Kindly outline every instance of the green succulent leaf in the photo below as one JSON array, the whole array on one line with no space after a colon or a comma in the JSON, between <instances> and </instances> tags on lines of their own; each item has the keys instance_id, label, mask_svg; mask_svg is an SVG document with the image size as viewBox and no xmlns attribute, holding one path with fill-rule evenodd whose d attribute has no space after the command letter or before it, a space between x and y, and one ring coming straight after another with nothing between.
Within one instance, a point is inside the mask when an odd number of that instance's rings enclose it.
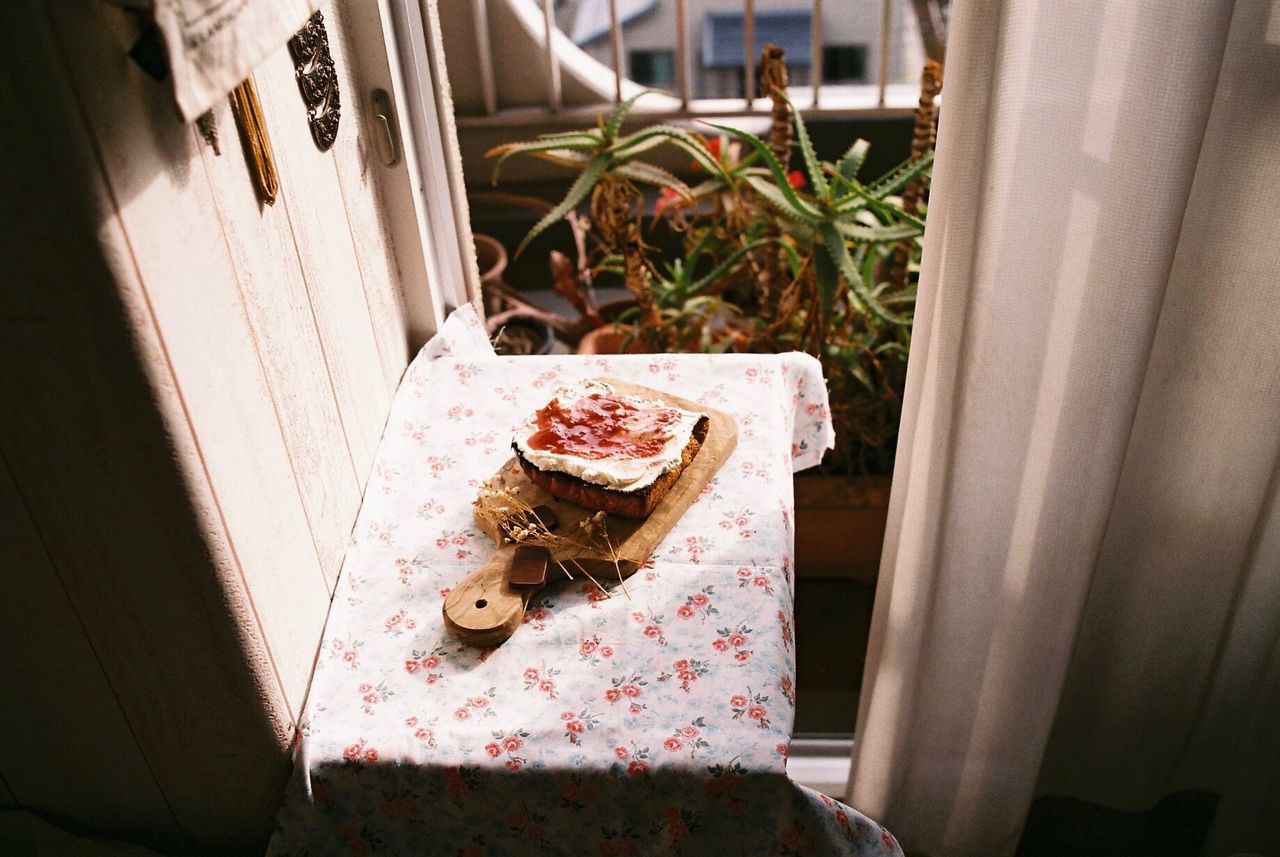
<instances>
[{"instance_id":1,"label":"green succulent leaf","mask_svg":"<svg viewBox=\"0 0 1280 857\"><path fill-rule=\"evenodd\" d=\"M866 158L870 148L870 143L863 139L857 139L836 164L836 170L839 175L850 182L854 181Z\"/></svg>"},{"instance_id":2,"label":"green succulent leaf","mask_svg":"<svg viewBox=\"0 0 1280 857\"><path fill-rule=\"evenodd\" d=\"M911 223L904 223L879 226L872 226L849 223L838 220L834 222L836 228L844 237L854 241L870 243L882 243L897 242L916 237L922 234L923 229Z\"/></svg>"},{"instance_id":3,"label":"green succulent leaf","mask_svg":"<svg viewBox=\"0 0 1280 857\"><path fill-rule=\"evenodd\" d=\"M717 281L736 265L746 254L757 248L774 242L769 239L760 239L736 249L716 266L713 270L703 277L692 283L683 290L684 295L693 295L698 293L703 289Z\"/></svg>"},{"instance_id":4,"label":"green succulent leaf","mask_svg":"<svg viewBox=\"0 0 1280 857\"><path fill-rule=\"evenodd\" d=\"M934 153L930 152L925 157L915 161L909 160L902 163L883 178L866 189L868 194L875 199L882 200L889 195L901 190L912 179L925 174L931 169L934 159Z\"/></svg>"},{"instance_id":5,"label":"green succulent leaf","mask_svg":"<svg viewBox=\"0 0 1280 857\"><path fill-rule=\"evenodd\" d=\"M819 211L799 197L789 183L785 172L765 143L754 135L730 127L707 123L720 130L737 136L748 143L760 156L773 176L776 187L796 211L801 212L808 219L819 219L821 215ZM758 188L756 183L752 181L752 186Z\"/></svg>"},{"instance_id":6,"label":"green succulent leaf","mask_svg":"<svg viewBox=\"0 0 1280 857\"><path fill-rule=\"evenodd\" d=\"M558 150L570 150L592 151L598 146L598 140L589 134L583 133L574 138L547 140L538 140L520 143L509 143L493 148L486 153L486 157L499 157L493 168L492 183L497 184L503 164L510 158L519 154L533 154Z\"/></svg>"},{"instance_id":7,"label":"green succulent leaf","mask_svg":"<svg viewBox=\"0 0 1280 857\"><path fill-rule=\"evenodd\" d=\"M821 321L824 326L829 322L839 286L838 270L830 250L824 244L815 245L813 256L816 283L818 292Z\"/></svg>"},{"instance_id":8,"label":"green succulent leaf","mask_svg":"<svg viewBox=\"0 0 1280 857\"><path fill-rule=\"evenodd\" d=\"M795 221L802 223L815 224L821 219L820 214L807 205L803 209L792 203L791 199L776 186L763 177L755 176L748 176L747 181L754 190L767 202L783 215Z\"/></svg>"},{"instance_id":9,"label":"green succulent leaf","mask_svg":"<svg viewBox=\"0 0 1280 857\"><path fill-rule=\"evenodd\" d=\"M575 180L561 202L534 225L518 246L515 256L519 256L532 240L556 222L563 218L576 208L588 195L605 170L608 163L607 156L599 155L593 159Z\"/></svg>"},{"instance_id":10,"label":"green succulent leaf","mask_svg":"<svg viewBox=\"0 0 1280 857\"><path fill-rule=\"evenodd\" d=\"M616 137L627 115L638 100L643 96L659 92L653 89L646 89L620 103L615 107L603 129L604 140L611 143Z\"/></svg>"},{"instance_id":11,"label":"green succulent leaf","mask_svg":"<svg viewBox=\"0 0 1280 857\"><path fill-rule=\"evenodd\" d=\"M692 199L692 193L689 187L680 179L666 170L655 165L637 161L614 166L611 172L624 178L673 190L686 199Z\"/></svg>"},{"instance_id":12,"label":"green succulent leaf","mask_svg":"<svg viewBox=\"0 0 1280 857\"><path fill-rule=\"evenodd\" d=\"M796 136L809 177L815 194L820 200L828 197L829 189L821 164L817 156L800 112L782 91L780 94L792 113Z\"/></svg>"}]
</instances>

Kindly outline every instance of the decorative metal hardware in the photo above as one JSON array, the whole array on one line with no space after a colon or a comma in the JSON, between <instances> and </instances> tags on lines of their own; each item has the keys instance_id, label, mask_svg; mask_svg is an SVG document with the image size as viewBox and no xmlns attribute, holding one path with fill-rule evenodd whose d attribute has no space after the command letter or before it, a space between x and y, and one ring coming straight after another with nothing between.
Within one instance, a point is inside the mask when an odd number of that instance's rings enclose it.
<instances>
[{"instance_id":1,"label":"decorative metal hardware","mask_svg":"<svg viewBox=\"0 0 1280 857\"><path fill-rule=\"evenodd\" d=\"M304 26L287 43L295 64L295 74L302 97L306 106L309 126L314 142L321 151L327 151L335 143L340 117L340 99L335 65L330 50L328 37L322 13L317 10Z\"/></svg>"},{"instance_id":2,"label":"decorative metal hardware","mask_svg":"<svg viewBox=\"0 0 1280 857\"><path fill-rule=\"evenodd\" d=\"M400 159L397 125L389 94L384 89L374 89L370 96L372 112L380 156L384 164L389 167L398 163Z\"/></svg>"}]
</instances>

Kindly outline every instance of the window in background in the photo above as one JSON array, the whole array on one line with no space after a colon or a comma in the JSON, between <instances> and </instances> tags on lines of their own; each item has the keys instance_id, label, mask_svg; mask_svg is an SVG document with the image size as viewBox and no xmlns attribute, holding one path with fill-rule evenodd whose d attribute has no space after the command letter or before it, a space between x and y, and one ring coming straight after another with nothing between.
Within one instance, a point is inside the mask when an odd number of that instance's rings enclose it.
<instances>
[{"instance_id":1,"label":"window in background","mask_svg":"<svg viewBox=\"0 0 1280 857\"><path fill-rule=\"evenodd\" d=\"M868 83L867 65L868 49L866 45L835 45L823 47L823 80L830 83Z\"/></svg>"},{"instance_id":2,"label":"window in background","mask_svg":"<svg viewBox=\"0 0 1280 857\"><path fill-rule=\"evenodd\" d=\"M675 86L675 71L674 54L672 50L634 50L629 53L628 64L630 78L638 84L669 89Z\"/></svg>"}]
</instances>

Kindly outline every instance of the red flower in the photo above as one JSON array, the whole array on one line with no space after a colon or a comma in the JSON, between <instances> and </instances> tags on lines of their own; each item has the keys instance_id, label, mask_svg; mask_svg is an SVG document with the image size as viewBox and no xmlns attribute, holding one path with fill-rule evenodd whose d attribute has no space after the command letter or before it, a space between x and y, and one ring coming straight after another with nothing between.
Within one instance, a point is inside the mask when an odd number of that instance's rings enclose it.
<instances>
[{"instance_id":1,"label":"red flower","mask_svg":"<svg viewBox=\"0 0 1280 857\"><path fill-rule=\"evenodd\" d=\"M362 749L361 745L357 744L353 744L346 747L343 752L343 758L349 762L353 762L358 761L361 755Z\"/></svg>"},{"instance_id":2,"label":"red flower","mask_svg":"<svg viewBox=\"0 0 1280 857\"><path fill-rule=\"evenodd\" d=\"M555 684L552 680L546 679L539 684L539 689L543 692L549 693L554 692Z\"/></svg>"},{"instance_id":3,"label":"red flower","mask_svg":"<svg viewBox=\"0 0 1280 857\"><path fill-rule=\"evenodd\" d=\"M669 737L664 743L664 747L669 751L676 751L682 748L682 742L677 737Z\"/></svg>"},{"instance_id":4,"label":"red flower","mask_svg":"<svg viewBox=\"0 0 1280 857\"><path fill-rule=\"evenodd\" d=\"M640 693L640 688L634 684L627 684L622 686L622 693L631 698L639 697Z\"/></svg>"},{"instance_id":5,"label":"red flower","mask_svg":"<svg viewBox=\"0 0 1280 857\"><path fill-rule=\"evenodd\" d=\"M470 699L469 704L473 707L479 709L486 708L489 704L489 699L481 695Z\"/></svg>"},{"instance_id":6,"label":"red flower","mask_svg":"<svg viewBox=\"0 0 1280 857\"><path fill-rule=\"evenodd\" d=\"M523 764L521 760L512 758L506 761L505 765L508 770L517 771L522 768Z\"/></svg>"},{"instance_id":7,"label":"red flower","mask_svg":"<svg viewBox=\"0 0 1280 857\"><path fill-rule=\"evenodd\" d=\"M661 635L660 629L656 626L650 625L643 628L643 633L646 637L655 638Z\"/></svg>"},{"instance_id":8,"label":"red flower","mask_svg":"<svg viewBox=\"0 0 1280 857\"><path fill-rule=\"evenodd\" d=\"M686 659L681 659L674 662L673 666L676 670L680 671L689 670L689 661Z\"/></svg>"},{"instance_id":9,"label":"red flower","mask_svg":"<svg viewBox=\"0 0 1280 857\"><path fill-rule=\"evenodd\" d=\"M611 658L613 654L612 648L608 646L605 646L600 649L600 653L602 657L607 658Z\"/></svg>"},{"instance_id":10,"label":"red flower","mask_svg":"<svg viewBox=\"0 0 1280 857\"><path fill-rule=\"evenodd\" d=\"M700 607L709 604L709 597L704 593L699 592L691 596L691 600L693 604Z\"/></svg>"},{"instance_id":11,"label":"red flower","mask_svg":"<svg viewBox=\"0 0 1280 857\"><path fill-rule=\"evenodd\" d=\"M524 679L527 681L537 681L540 675L539 670L535 668L527 668L524 672Z\"/></svg>"},{"instance_id":12,"label":"red flower","mask_svg":"<svg viewBox=\"0 0 1280 857\"><path fill-rule=\"evenodd\" d=\"M745 696L738 694L740 695L735 695L730 698L729 703L732 707L739 708L744 708L747 704L748 700Z\"/></svg>"},{"instance_id":13,"label":"red flower","mask_svg":"<svg viewBox=\"0 0 1280 857\"><path fill-rule=\"evenodd\" d=\"M735 660L739 662L743 662L747 661L750 657L751 653L748 651L743 650L735 653Z\"/></svg>"},{"instance_id":14,"label":"red flower","mask_svg":"<svg viewBox=\"0 0 1280 857\"><path fill-rule=\"evenodd\" d=\"M585 728L583 723L576 720L574 720L567 723L566 729L571 732L580 733L584 732Z\"/></svg>"},{"instance_id":15,"label":"red flower","mask_svg":"<svg viewBox=\"0 0 1280 857\"><path fill-rule=\"evenodd\" d=\"M501 749L498 744L494 742L491 742L485 746L485 750L488 755L495 758L500 755Z\"/></svg>"},{"instance_id":16,"label":"red flower","mask_svg":"<svg viewBox=\"0 0 1280 857\"><path fill-rule=\"evenodd\" d=\"M586 655L590 654L596 650L597 644L595 640L589 639L582 642L580 649L581 654Z\"/></svg>"},{"instance_id":17,"label":"red flower","mask_svg":"<svg viewBox=\"0 0 1280 857\"><path fill-rule=\"evenodd\" d=\"M783 743L778 743L775 748L779 755L785 758L788 757L789 749L787 745Z\"/></svg>"},{"instance_id":18,"label":"red flower","mask_svg":"<svg viewBox=\"0 0 1280 857\"><path fill-rule=\"evenodd\" d=\"M695 738L699 733L699 729L691 725L681 728L681 734L684 738L689 739Z\"/></svg>"},{"instance_id":19,"label":"red flower","mask_svg":"<svg viewBox=\"0 0 1280 857\"><path fill-rule=\"evenodd\" d=\"M404 665L406 672L411 673L415 673L420 667L419 661L413 660L407 660Z\"/></svg>"},{"instance_id":20,"label":"red flower","mask_svg":"<svg viewBox=\"0 0 1280 857\"><path fill-rule=\"evenodd\" d=\"M694 614L693 609L688 605L683 605L677 609L677 614L680 618L685 619L691 618Z\"/></svg>"},{"instance_id":21,"label":"red flower","mask_svg":"<svg viewBox=\"0 0 1280 857\"><path fill-rule=\"evenodd\" d=\"M623 760L628 759L631 753L625 748L620 746L615 748L615 755L618 759Z\"/></svg>"},{"instance_id":22,"label":"red flower","mask_svg":"<svg viewBox=\"0 0 1280 857\"><path fill-rule=\"evenodd\" d=\"M362 694L367 693L372 690L372 685L366 682L367 683L361 683L358 687L358 692Z\"/></svg>"},{"instance_id":23,"label":"red flower","mask_svg":"<svg viewBox=\"0 0 1280 857\"><path fill-rule=\"evenodd\" d=\"M428 729L424 728L419 728L415 733L415 737L421 740L427 740L431 737L431 733Z\"/></svg>"},{"instance_id":24,"label":"red flower","mask_svg":"<svg viewBox=\"0 0 1280 857\"><path fill-rule=\"evenodd\" d=\"M432 669L439 665L440 661L439 657L435 655L432 655L422 660L422 666L426 669Z\"/></svg>"},{"instance_id":25,"label":"red flower","mask_svg":"<svg viewBox=\"0 0 1280 857\"><path fill-rule=\"evenodd\" d=\"M728 647L727 641L722 638L719 638L712 642L712 647L718 651L725 651Z\"/></svg>"},{"instance_id":26,"label":"red flower","mask_svg":"<svg viewBox=\"0 0 1280 857\"><path fill-rule=\"evenodd\" d=\"M514 752L522 746L522 741L518 738L514 736L508 736L503 741L504 748L509 752Z\"/></svg>"},{"instance_id":27,"label":"red flower","mask_svg":"<svg viewBox=\"0 0 1280 857\"><path fill-rule=\"evenodd\" d=\"M364 754L364 758L365 762L370 763L376 762L378 759L378 752L374 749L367 749Z\"/></svg>"},{"instance_id":28,"label":"red flower","mask_svg":"<svg viewBox=\"0 0 1280 857\"><path fill-rule=\"evenodd\" d=\"M561 719L565 721L569 721L574 719L575 715L572 711L566 711L561 714Z\"/></svg>"},{"instance_id":29,"label":"red flower","mask_svg":"<svg viewBox=\"0 0 1280 857\"><path fill-rule=\"evenodd\" d=\"M800 170L792 170L787 175L787 183L793 188L798 189L804 186L806 182L806 180L803 174Z\"/></svg>"},{"instance_id":30,"label":"red flower","mask_svg":"<svg viewBox=\"0 0 1280 857\"><path fill-rule=\"evenodd\" d=\"M766 709L762 706L756 705L749 708L746 715L751 719L760 720L764 719L767 713Z\"/></svg>"},{"instance_id":31,"label":"red flower","mask_svg":"<svg viewBox=\"0 0 1280 857\"><path fill-rule=\"evenodd\" d=\"M722 142L720 137L714 137L707 140L705 146L712 156L719 159L721 152L721 148Z\"/></svg>"},{"instance_id":32,"label":"red flower","mask_svg":"<svg viewBox=\"0 0 1280 857\"><path fill-rule=\"evenodd\" d=\"M462 721L470 718L470 711L466 708L460 708L455 711L453 716L457 720Z\"/></svg>"},{"instance_id":33,"label":"red flower","mask_svg":"<svg viewBox=\"0 0 1280 857\"><path fill-rule=\"evenodd\" d=\"M648 772L648 765L642 761L634 760L629 763L627 770L627 773L634 777L642 777Z\"/></svg>"},{"instance_id":34,"label":"red flower","mask_svg":"<svg viewBox=\"0 0 1280 857\"><path fill-rule=\"evenodd\" d=\"M768 583L767 579L763 577L756 577L752 583L757 587L767 587Z\"/></svg>"},{"instance_id":35,"label":"red flower","mask_svg":"<svg viewBox=\"0 0 1280 857\"><path fill-rule=\"evenodd\" d=\"M605 697L608 702L615 702L621 697L621 692L616 688L611 688L605 692Z\"/></svg>"},{"instance_id":36,"label":"red flower","mask_svg":"<svg viewBox=\"0 0 1280 857\"><path fill-rule=\"evenodd\" d=\"M729 643L735 647L740 647L744 645L746 641L746 637L743 634L735 633L730 635L728 639Z\"/></svg>"}]
</instances>

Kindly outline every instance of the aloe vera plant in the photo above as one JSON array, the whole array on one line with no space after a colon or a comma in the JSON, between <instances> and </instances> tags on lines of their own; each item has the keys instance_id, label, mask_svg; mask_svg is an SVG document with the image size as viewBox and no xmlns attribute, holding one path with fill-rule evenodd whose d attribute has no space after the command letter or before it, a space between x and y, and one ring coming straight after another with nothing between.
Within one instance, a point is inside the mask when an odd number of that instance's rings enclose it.
<instances>
[{"instance_id":1,"label":"aloe vera plant","mask_svg":"<svg viewBox=\"0 0 1280 857\"><path fill-rule=\"evenodd\" d=\"M932 166L932 100L941 84L940 71L925 74L931 88L918 116L912 156L876 180L860 179L871 146L858 139L834 162L821 161L801 115L785 94L781 51L766 49L773 111L768 141L730 126L707 125L708 135L674 125L655 124L624 135L621 129L637 98L621 103L592 130L553 134L493 149L495 182L507 158L523 154L555 162L578 172L564 197L528 231L519 249L574 210L589 203L591 231L598 246L597 271L619 276L638 304L619 319L629 331L624 349L636 339L649 350L752 351L804 350L821 359L827 376L838 445L832 464L845 471L883 471L891 468L911 336L920 245L927 209L925 193ZM641 158L665 145L688 157L699 178L688 181ZM649 217L678 235L683 251L664 259L641 236ZM660 191L656 206L648 207L637 185L649 185ZM797 153L802 170L787 169Z\"/></svg>"}]
</instances>

